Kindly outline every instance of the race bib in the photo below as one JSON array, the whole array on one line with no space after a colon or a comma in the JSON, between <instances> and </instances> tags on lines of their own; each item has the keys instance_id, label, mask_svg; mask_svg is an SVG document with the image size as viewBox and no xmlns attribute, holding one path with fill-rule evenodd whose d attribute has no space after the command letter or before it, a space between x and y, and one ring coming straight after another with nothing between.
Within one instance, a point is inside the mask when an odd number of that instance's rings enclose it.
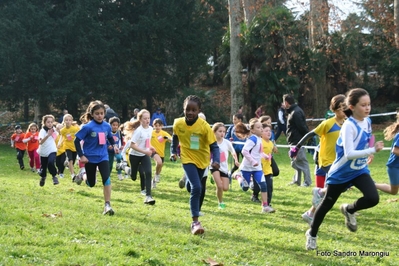
<instances>
[{"instance_id":1,"label":"race bib","mask_svg":"<svg viewBox=\"0 0 399 266\"><path fill-rule=\"evenodd\" d=\"M160 143L163 143L164 141L164 137L162 136L158 136L157 138Z\"/></svg>"},{"instance_id":2,"label":"race bib","mask_svg":"<svg viewBox=\"0 0 399 266\"><path fill-rule=\"evenodd\" d=\"M226 157L225 152L221 152L220 155L220 161L221 163L226 161Z\"/></svg>"},{"instance_id":3,"label":"race bib","mask_svg":"<svg viewBox=\"0 0 399 266\"><path fill-rule=\"evenodd\" d=\"M71 142L72 138L71 134L67 134L66 137L69 142L70 140Z\"/></svg>"},{"instance_id":4,"label":"race bib","mask_svg":"<svg viewBox=\"0 0 399 266\"><path fill-rule=\"evenodd\" d=\"M199 150L199 137L198 135L194 135L194 134L190 136L190 149L197 150Z\"/></svg>"},{"instance_id":5,"label":"race bib","mask_svg":"<svg viewBox=\"0 0 399 266\"><path fill-rule=\"evenodd\" d=\"M99 144L101 145L105 145L106 143L105 136L104 132L99 132L98 134Z\"/></svg>"}]
</instances>

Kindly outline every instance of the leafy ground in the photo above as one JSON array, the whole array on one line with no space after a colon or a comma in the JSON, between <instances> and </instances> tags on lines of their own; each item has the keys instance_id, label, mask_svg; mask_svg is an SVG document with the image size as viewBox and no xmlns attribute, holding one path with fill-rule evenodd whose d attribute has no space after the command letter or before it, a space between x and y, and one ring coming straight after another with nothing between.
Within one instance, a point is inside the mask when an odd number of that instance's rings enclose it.
<instances>
[{"instance_id":1,"label":"leafy ground","mask_svg":"<svg viewBox=\"0 0 399 266\"><path fill-rule=\"evenodd\" d=\"M327 216L319 232L318 251L306 251L304 234L308 227L301 219L301 214L311 205L311 188L287 186L293 173L289 163L286 149L281 148L276 158L282 174L274 179L273 207L277 210L275 214L262 214L260 206L250 201L251 194L240 191L237 183L232 183L232 190L225 193L226 210L218 210L214 186L208 181L207 194L203 208L204 215L201 220L207 232L202 236L190 235L189 226L191 221L188 203L189 195L185 189L180 189L177 184L182 174L181 164L167 161L158 187L152 193L157 202L154 206L144 205L139 183L128 179L121 181L117 180L116 173L112 172L112 204L116 214L111 217L102 215L103 204L102 185L91 188L76 185L68 178L60 179L60 185L55 186L48 182L43 188L39 187L39 176L27 170L19 170L14 151L7 145L0 145L0 200L0 265L204 265L203 261L209 258L226 265L399 265L398 250L398 197L381 193L380 203L374 208L360 212L358 218L358 232L352 233L346 229L343 217L339 210L340 204L354 201L361 194L355 189L345 192ZM375 156L375 162L370 166L374 180L387 182L385 164L389 152L383 151ZM384 252L385 256L360 256L362 251L371 252ZM344 252L355 252L350 256L344 256Z\"/></svg>"}]
</instances>

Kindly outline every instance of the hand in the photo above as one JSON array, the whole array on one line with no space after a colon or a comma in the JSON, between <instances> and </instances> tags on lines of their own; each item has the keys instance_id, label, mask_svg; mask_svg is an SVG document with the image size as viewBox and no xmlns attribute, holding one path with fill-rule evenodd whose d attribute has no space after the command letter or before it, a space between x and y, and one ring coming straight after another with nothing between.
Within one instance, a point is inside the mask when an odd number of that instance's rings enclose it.
<instances>
[{"instance_id":1,"label":"hand","mask_svg":"<svg viewBox=\"0 0 399 266\"><path fill-rule=\"evenodd\" d=\"M213 162L211 165L213 169L218 170L220 168L220 164L217 162Z\"/></svg>"},{"instance_id":2,"label":"hand","mask_svg":"<svg viewBox=\"0 0 399 266\"><path fill-rule=\"evenodd\" d=\"M291 147L288 153L290 158L292 158L296 157L299 151L299 149L295 146L296 147Z\"/></svg>"},{"instance_id":3,"label":"hand","mask_svg":"<svg viewBox=\"0 0 399 266\"><path fill-rule=\"evenodd\" d=\"M384 147L384 145L383 141L377 141L374 146L376 150L376 152L377 152L381 151Z\"/></svg>"},{"instance_id":4,"label":"hand","mask_svg":"<svg viewBox=\"0 0 399 266\"><path fill-rule=\"evenodd\" d=\"M178 157L174 154L171 154L170 159L170 161L175 162L176 162L176 157Z\"/></svg>"},{"instance_id":5,"label":"hand","mask_svg":"<svg viewBox=\"0 0 399 266\"><path fill-rule=\"evenodd\" d=\"M238 168L240 165L241 164L237 161L235 161L235 164Z\"/></svg>"},{"instance_id":6,"label":"hand","mask_svg":"<svg viewBox=\"0 0 399 266\"><path fill-rule=\"evenodd\" d=\"M85 164L89 162L87 158L83 155L84 156L80 157L80 162L84 164Z\"/></svg>"},{"instance_id":7,"label":"hand","mask_svg":"<svg viewBox=\"0 0 399 266\"><path fill-rule=\"evenodd\" d=\"M118 154L119 154L119 148L115 146L114 149L115 153Z\"/></svg>"}]
</instances>

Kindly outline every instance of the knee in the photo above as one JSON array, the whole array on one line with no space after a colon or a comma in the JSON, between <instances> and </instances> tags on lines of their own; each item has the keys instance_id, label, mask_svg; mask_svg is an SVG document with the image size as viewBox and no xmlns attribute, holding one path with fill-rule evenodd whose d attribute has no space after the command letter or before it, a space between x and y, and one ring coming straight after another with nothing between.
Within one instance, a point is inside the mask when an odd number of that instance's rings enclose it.
<instances>
[{"instance_id":1,"label":"knee","mask_svg":"<svg viewBox=\"0 0 399 266\"><path fill-rule=\"evenodd\" d=\"M368 197L367 196L367 200L368 202L370 207L376 206L379 202L379 197L378 193L374 193L376 194Z\"/></svg>"}]
</instances>

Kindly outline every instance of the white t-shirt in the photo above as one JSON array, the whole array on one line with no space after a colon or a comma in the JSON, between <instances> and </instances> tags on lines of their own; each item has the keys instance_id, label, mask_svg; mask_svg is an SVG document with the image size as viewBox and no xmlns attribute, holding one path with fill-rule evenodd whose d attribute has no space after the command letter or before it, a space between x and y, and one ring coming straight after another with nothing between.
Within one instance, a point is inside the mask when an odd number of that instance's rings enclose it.
<instances>
[{"instance_id":1,"label":"white t-shirt","mask_svg":"<svg viewBox=\"0 0 399 266\"><path fill-rule=\"evenodd\" d=\"M148 128L144 128L140 125L134 132L131 139L131 143L135 143L140 149L145 150L149 150L149 149L151 145L151 138L153 129L150 125ZM139 152L133 149L131 149L129 153L129 154L137 156L145 156L145 154Z\"/></svg>"},{"instance_id":2,"label":"white t-shirt","mask_svg":"<svg viewBox=\"0 0 399 266\"><path fill-rule=\"evenodd\" d=\"M220 155L220 166L219 171L224 173L227 174L228 172L228 163L229 153L235 153L235 151L230 141L223 139L222 143L217 143L219 147ZM212 166L211 169L213 169ZM211 162L212 163L213 159Z\"/></svg>"},{"instance_id":3,"label":"white t-shirt","mask_svg":"<svg viewBox=\"0 0 399 266\"><path fill-rule=\"evenodd\" d=\"M43 144L39 144L39 147L37 151L40 156L43 157L48 157L49 155L50 154L54 152L56 153L57 151L57 147L55 141L55 140L57 137L58 133L55 131L53 134L53 136L48 137ZM48 134L48 132L44 129L42 128L39 133L39 140L42 139L44 139Z\"/></svg>"}]
</instances>

